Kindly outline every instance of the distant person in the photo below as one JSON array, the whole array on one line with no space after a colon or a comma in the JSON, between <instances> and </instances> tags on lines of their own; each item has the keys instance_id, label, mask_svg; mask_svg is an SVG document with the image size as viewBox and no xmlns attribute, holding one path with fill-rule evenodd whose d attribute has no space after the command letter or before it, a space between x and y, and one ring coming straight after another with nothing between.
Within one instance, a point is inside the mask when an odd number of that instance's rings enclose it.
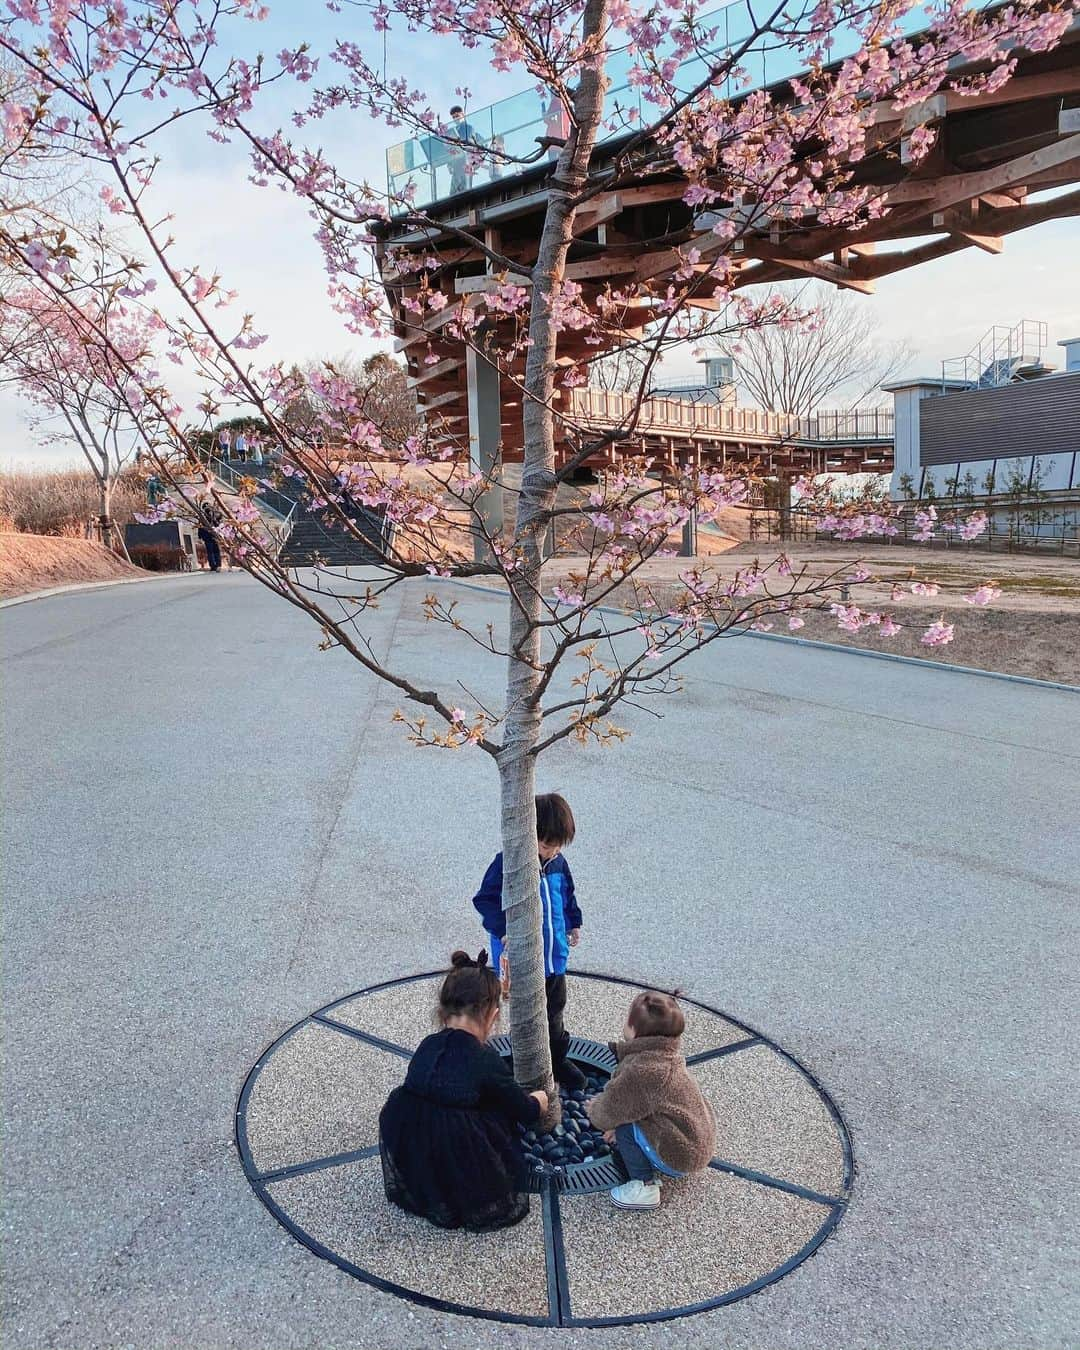
<instances>
[{"instance_id":1,"label":"distant person","mask_svg":"<svg viewBox=\"0 0 1080 1350\"><path fill-rule=\"evenodd\" d=\"M153 473L147 480L146 485L146 493L147 501L150 506L155 506L161 502L165 494L164 486L157 473Z\"/></svg>"},{"instance_id":2,"label":"distant person","mask_svg":"<svg viewBox=\"0 0 1080 1350\"><path fill-rule=\"evenodd\" d=\"M260 436L254 435L251 439L249 445L249 455L252 463L261 466L264 462L261 440Z\"/></svg>"},{"instance_id":3,"label":"distant person","mask_svg":"<svg viewBox=\"0 0 1080 1350\"><path fill-rule=\"evenodd\" d=\"M570 129L569 117L563 99L554 91L544 109L545 132L548 137L565 143L569 135ZM562 145L551 145L548 149L548 158L552 161L557 160Z\"/></svg>"},{"instance_id":4,"label":"distant person","mask_svg":"<svg viewBox=\"0 0 1080 1350\"><path fill-rule=\"evenodd\" d=\"M451 177L450 190L452 194L466 190L471 185L473 174L470 162L471 157L468 152L450 147L449 158ZM484 144L476 130L466 119L463 107L456 105L450 111L452 138L463 145L478 146Z\"/></svg>"},{"instance_id":5,"label":"distant person","mask_svg":"<svg viewBox=\"0 0 1080 1350\"><path fill-rule=\"evenodd\" d=\"M231 447L231 432L226 428L222 428L218 434L218 445L220 458L227 461L230 457Z\"/></svg>"},{"instance_id":6,"label":"distant person","mask_svg":"<svg viewBox=\"0 0 1080 1350\"><path fill-rule=\"evenodd\" d=\"M241 430L237 435L234 446L235 454L235 458L241 462L247 462L248 444L245 433Z\"/></svg>"},{"instance_id":7,"label":"distant person","mask_svg":"<svg viewBox=\"0 0 1080 1350\"><path fill-rule=\"evenodd\" d=\"M529 1213L524 1166L516 1125L534 1126L549 1104L544 1090L527 1093L517 1084L503 1059L487 1044L500 1014L500 983L482 950L474 962L464 951L455 951L439 994L437 1016L442 1028L422 1041L411 1058L404 1083L392 1091L379 1117L379 1142L386 1196L391 1203L440 1227L481 1232L510 1227Z\"/></svg>"},{"instance_id":8,"label":"distant person","mask_svg":"<svg viewBox=\"0 0 1080 1350\"><path fill-rule=\"evenodd\" d=\"M221 569L222 561L219 543L215 532L223 518L222 513L212 498L207 497L201 504L201 515L204 523L200 523L197 531L200 542L204 545L209 570L216 572Z\"/></svg>"},{"instance_id":9,"label":"distant person","mask_svg":"<svg viewBox=\"0 0 1080 1350\"><path fill-rule=\"evenodd\" d=\"M505 167L505 161L500 157L505 151L505 138L501 135L494 135L489 142L489 148L496 153L492 156L490 171L490 180L494 182L499 181L503 175Z\"/></svg>"}]
</instances>

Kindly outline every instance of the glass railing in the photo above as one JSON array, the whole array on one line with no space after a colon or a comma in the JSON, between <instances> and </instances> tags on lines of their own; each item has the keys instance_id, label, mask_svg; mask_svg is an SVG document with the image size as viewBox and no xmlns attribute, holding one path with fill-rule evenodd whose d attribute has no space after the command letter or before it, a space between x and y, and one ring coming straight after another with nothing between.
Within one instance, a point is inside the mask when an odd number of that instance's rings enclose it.
<instances>
[{"instance_id":1,"label":"glass railing","mask_svg":"<svg viewBox=\"0 0 1080 1350\"><path fill-rule=\"evenodd\" d=\"M388 191L393 199L407 198L418 208L474 188L517 176L528 166L501 160L500 156L521 160L537 153L537 139L544 136L563 137L566 133L565 114L560 103L533 89L479 109L466 108L464 116L441 123L437 132L414 137L391 146L386 152ZM637 56L625 50L612 53L606 71L608 82L600 144L654 121L658 109L628 77ZM755 31L748 0L735 0L701 19L702 27L715 33L709 44L712 57L696 56L685 60L677 70L675 83L680 93L689 93L705 79L717 56L736 48ZM739 63L749 77L749 83L718 82L715 92L718 97L732 97L788 79L804 70L801 53L774 33L756 39ZM840 60L858 50L858 39L851 26L836 27L829 59ZM927 27L929 11L921 4L904 16L900 26L906 35ZM553 147L546 154L553 161L559 152Z\"/></svg>"}]
</instances>

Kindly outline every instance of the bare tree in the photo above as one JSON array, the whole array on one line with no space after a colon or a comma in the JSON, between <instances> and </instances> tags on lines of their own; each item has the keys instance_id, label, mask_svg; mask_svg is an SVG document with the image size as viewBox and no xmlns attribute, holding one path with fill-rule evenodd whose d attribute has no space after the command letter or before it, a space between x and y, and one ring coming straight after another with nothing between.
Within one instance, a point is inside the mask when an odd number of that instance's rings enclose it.
<instances>
[{"instance_id":1,"label":"bare tree","mask_svg":"<svg viewBox=\"0 0 1080 1350\"><path fill-rule=\"evenodd\" d=\"M911 359L914 351L906 341L887 343L880 338L872 310L849 293L820 284L800 286L792 296L774 290L766 302L773 307L777 321L745 330L734 342L727 332L713 340L716 347L733 358L738 382L762 409L804 418L821 408L830 397L841 393L845 408L856 409L890 379L898 375Z\"/></svg>"}]
</instances>

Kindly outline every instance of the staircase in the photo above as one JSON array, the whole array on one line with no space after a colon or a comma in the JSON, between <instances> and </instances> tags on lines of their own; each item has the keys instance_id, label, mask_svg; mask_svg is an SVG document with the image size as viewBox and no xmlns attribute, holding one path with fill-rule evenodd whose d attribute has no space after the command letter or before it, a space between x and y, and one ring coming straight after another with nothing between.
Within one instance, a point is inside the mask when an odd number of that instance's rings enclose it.
<instances>
[{"instance_id":1,"label":"staircase","mask_svg":"<svg viewBox=\"0 0 1080 1350\"><path fill-rule=\"evenodd\" d=\"M1041 321L1024 320L1012 328L996 324L984 335L974 349L965 356L942 361L942 387L961 385L968 389L996 388L1033 375L1045 373L1041 357L1047 342L1047 325Z\"/></svg>"},{"instance_id":2,"label":"staircase","mask_svg":"<svg viewBox=\"0 0 1080 1350\"><path fill-rule=\"evenodd\" d=\"M358 538L335 523L325 521L320 513L311 513L302 500L302 489L290 479L284 479L279 487L266 486L264 480L274 471L272 466L213 458L211 465L217 477L233 490L243 477L254 478L260 486L253 499L260 511L270 517L280 544L277 561L285 567L308 567L321 564L334 567L378 564L392 542L393 528L383 513L356 506L344 508L362 538Z\"/></svg>"},{"instance_id":3,"label":"staircase","mask_svg":"<svg viewBox=\"0 0 1080 1350\"><path fill-rule=\"evenodd\" d=\"M320 564L337 567L377 564L384 555L384 518L361 508L355 508L348 514L363 537L359 539L341 527L330 524L300 508L288 537L279 554L279 563L289 567L306 567Z\"/></svg>"}]
</instances>

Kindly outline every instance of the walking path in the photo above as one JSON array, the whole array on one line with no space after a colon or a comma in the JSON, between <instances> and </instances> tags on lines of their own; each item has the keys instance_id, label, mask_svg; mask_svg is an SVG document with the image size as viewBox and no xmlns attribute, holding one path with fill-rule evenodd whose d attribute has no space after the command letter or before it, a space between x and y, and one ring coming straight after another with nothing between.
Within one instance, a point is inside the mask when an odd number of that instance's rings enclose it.
<instances>
[{"instance_id":1,"label":"walking path","mask_svg":"<svg viewBox=\"0 0 1080 1350\"><path fill-rule=\"evenodd\" d=\"M5 1340L23 1350L141 1345L273 1350L426 1347L654 1346L656 1327L553 1331L467 1320L397 1300L318 1260L274 1222L252 1193L233 1144L234 1105L247 1072L266 1046L308 1013L369 984L436 967L454 945L480 942L467 899L496 845L496 779L482 756L411 750L389 718L398 703L339 653L318 654L315 628L239 574L56 596L3 614L5 804ZM587 922L578 967L670 984L768 1034L822 1080L851 1127L859 1170L849 1211L834 1237L793 1273L755 1297L663 1328L665 1346L799 1350L1066 1350L1077 1323L1077 1073L1068 1020L1075 1018L1080 698L1063 692L736 638L706 654L661 721L632 713L633 738L617 750L559 748L546 760L541 784L568 794L580 823L571 856ZM482 697L499 683L474 649L423 624L416 589L399 588L376 617L375 642L436 680L452 665ZM599 1299L620 1248L598 1242ZM463 591L465 611L499 618L499 602ZM673 1233L657 1261L684 1261Z\"/></svg>"}]
</instances>

